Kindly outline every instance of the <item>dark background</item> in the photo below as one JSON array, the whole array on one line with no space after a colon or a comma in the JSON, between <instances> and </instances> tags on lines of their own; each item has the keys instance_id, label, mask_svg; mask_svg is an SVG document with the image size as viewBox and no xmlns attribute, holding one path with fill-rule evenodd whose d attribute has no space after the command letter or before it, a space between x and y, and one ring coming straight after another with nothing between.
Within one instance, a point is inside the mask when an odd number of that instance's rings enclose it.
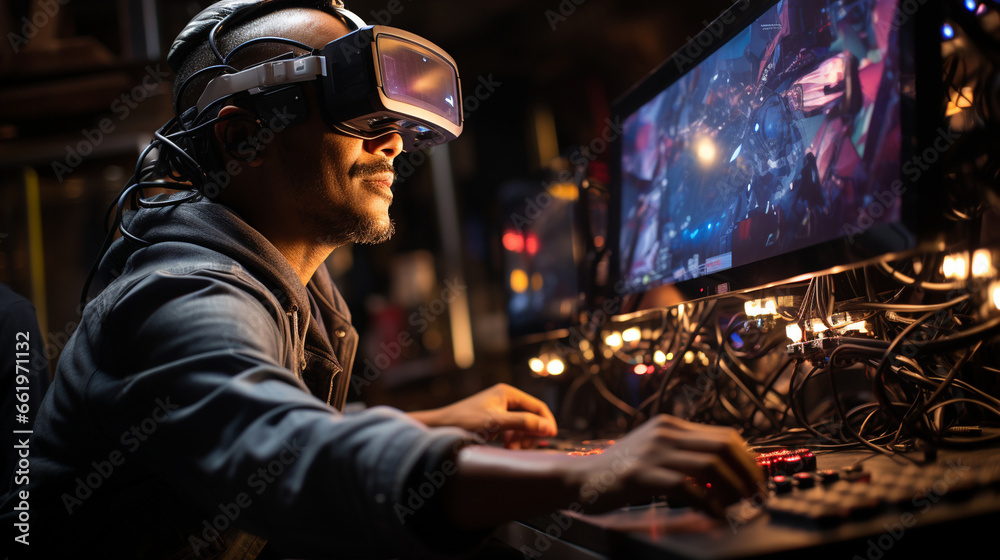
<instances>
[{"instance_id":1,"label":"dark background","mask_svg":"<svg viewBox=\"0 0 1000 560\"><path fill-rule=\"evenodd\" d=\"M342 247L327 262L350 304L363 341L354 376L369 373L373 383L359 383L349 399L412 408L441 404L497 381L510 381L538 393L556 381L531 378L519 353L514 359L505 308L506 275L502 260L501 227L510 220L499 202L509 182L538 182L559 160L602 134L612 102L727 8L729 1L500 0L481 2L446 0L354 0L347 7L368 21L403 28L436 42L455 58L463 79L467 123L463 135L448 146L456 211L443 213L435 197L436 182L426 157L414 156L398 184L391 214L398 227L394 240L377 247ZM0 7L0 204L0 280L35 302L52 366L79 320L80 289L104 235L103 211L130 174L136 156L156 129L172 115L165 55L177 31L209 2L152 0L5 0ZM471 339L475 361L455 363L452 340ZM467 297L469 327L451 321L456 292ZM405 331L417 344L393 345Z\"/></svg>"}]
</instances>

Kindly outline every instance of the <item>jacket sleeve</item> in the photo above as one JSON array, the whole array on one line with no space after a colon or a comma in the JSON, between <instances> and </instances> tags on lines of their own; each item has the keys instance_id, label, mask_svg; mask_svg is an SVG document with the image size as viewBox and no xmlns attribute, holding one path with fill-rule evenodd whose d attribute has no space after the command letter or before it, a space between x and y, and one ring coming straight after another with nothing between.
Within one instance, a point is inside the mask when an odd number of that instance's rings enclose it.
<instances>
[{"instance_id":1,"label":"jacket sleeve","mask_svg":"<svg viewBox=\"0 0 1000 560\"><path fill-rule=\"evenodd\" d=\"M101 351L103 367L93 376L87 389L88 410L108 437L135 435L127 441L135 455L151 471L203 505L208 520L221 513L231 517L234 526L265 537L285 553L367 556L448 549L455 535L430 535L416 527L434 525L422 519L439 509L440 490L453 472L455 451L472 440L470 433L455 429L428 429L396 409L378 407L345 416L311 395L293 373L280 365L284 335L267 304L253 295L236 276L206 272L189 274L154 273L120 299L105 319L106 338Z\"/></svg>"}]
</instances>

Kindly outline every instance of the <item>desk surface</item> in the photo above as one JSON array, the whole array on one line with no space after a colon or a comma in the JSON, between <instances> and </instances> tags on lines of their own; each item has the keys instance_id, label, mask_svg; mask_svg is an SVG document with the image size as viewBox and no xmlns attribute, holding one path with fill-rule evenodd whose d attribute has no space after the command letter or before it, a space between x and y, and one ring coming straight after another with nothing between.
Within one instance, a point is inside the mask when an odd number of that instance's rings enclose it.
<instances>
[{"instance_id":1,"label":"desk surface","mask_svg":"<svg viewBox=\"0 0 1000 560\"><path fill-rule=\"evenodd\" d=\"M932 555L976 551L985 544L991 552L987 557L997 557L1000 538L1000 449L941 452L934 464L917 467L902 459L862 452L841 452L817 455L817 468L840 470L859 463L863 468L853 480L839 483L837 499L831 499L834 486L775 493L756 503L748 500L730 507L724 520L714 519L688 508L671 508L663 504L623 509L600 515L586 515L567 511L503 526L495 536L528 558L646 558L715 559L769 558L832 558L882 560L895 557L926 558ZM816 504L846 504L839 510L816 510ZM853 500L862 505L846 506Z\"/></svg>"}]
</instances>

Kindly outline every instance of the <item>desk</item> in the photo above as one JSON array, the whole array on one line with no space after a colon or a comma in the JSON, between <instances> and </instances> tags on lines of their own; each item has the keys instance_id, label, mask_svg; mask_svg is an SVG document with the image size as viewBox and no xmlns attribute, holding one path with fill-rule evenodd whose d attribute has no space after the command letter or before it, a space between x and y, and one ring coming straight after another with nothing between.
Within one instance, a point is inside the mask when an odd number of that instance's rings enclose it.
<instances>
[{"instance_id":1,"label":"desk","mask_svg":"<svg viewBox=\"0 0 1000 560\"><path fill-rule=\"evenodd\" d=\"M783 512L801 490L797 488L784 495L773 492L758 505L747 501L729 507L726 520L713 519L687 508L671 508L657 504L595 515L560 512L541 518L506 524L498 530L495 537L521 553L523 558L634 559L658 559L833 558L879 560L901 557L926 558L939 554L949 554L943 558L997 558L1000 551L1000 449L941 452L934 465L910 467L900 459L860 452L841 452L817 455L817 468L840 470L857 463L863 467L857 480L842 484L868 505L844 511L842 519L828 516L813 519ZM820 485L816 493L830 491ZM914 486L914 476L922 476Z\"/></svg>"}]
</instances>

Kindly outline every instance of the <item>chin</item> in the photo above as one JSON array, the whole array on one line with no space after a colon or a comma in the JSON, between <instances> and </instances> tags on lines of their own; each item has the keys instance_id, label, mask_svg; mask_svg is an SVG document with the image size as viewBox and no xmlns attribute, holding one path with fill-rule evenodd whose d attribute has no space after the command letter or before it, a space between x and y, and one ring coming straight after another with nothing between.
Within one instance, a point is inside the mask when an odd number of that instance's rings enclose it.
<instances>
[{"instance_id":1,"label":"chin","mask_svg":"<svg viewBox=\"0 0 1000 560\"><path fill-rule=\"evenodd\" d=\"M379 244L388 241L394 235L395 231L394 221L386 217L382 217L376 220L373 220L363 226L356 229L354 237L354 242L358 244L367 245Z\"/></svg>"}]
</instances>

